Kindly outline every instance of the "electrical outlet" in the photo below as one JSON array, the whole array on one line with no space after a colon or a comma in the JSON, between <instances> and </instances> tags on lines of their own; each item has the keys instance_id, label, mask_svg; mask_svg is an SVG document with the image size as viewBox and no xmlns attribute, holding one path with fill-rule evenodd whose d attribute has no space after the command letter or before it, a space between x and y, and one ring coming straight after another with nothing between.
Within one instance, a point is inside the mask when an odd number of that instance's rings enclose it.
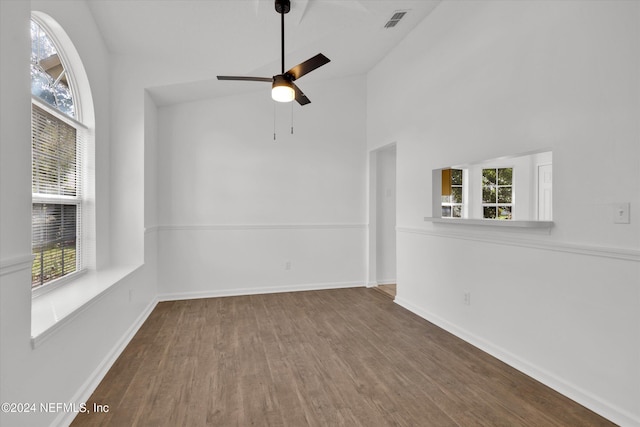
<instances>
[{"instance_id":1,"label":"electrical outlet","mask_svg":"<svg viewBox=\"0 0 640 427\"><path fill-rule=\"evenodd\" d=\"M291 261L286 261L285 264L285 270L291 270Z\"/></svg>"},{"instance_id":2,"label":"electrical outlet","mask_svg":"<svg viewBox=\"0 0 640 427\"><path fill-rule=\"evenodd\" d=\"M470 305L471 303L471 293L468 291L464 293L464 304L466 305Z\"/></svg>"}]
</instances>

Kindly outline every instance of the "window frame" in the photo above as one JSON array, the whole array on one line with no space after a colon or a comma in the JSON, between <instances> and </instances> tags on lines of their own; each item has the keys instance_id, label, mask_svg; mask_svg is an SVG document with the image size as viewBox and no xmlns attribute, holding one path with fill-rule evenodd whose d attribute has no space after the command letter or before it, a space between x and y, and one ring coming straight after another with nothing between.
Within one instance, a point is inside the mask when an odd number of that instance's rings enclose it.
<instances>
[{"instance_id":1,"label":"window frame","mask_svg":"<svg viewBox=\"0 0 640 427\"><path fill-rule=\"evenodd\" d=\"M86 83L86 72L72 42L68 38L60 25L47 15L33 10L30 19L38 25L54 45L65 74L69 89L73 97L74 113L73 117L49 104L35 95L31 95L32 108L36 107L75 129L76 133L76 159L77 171L76 196L46 194L32 193L32 211L35 204L75 205L76 209L75 229L76 235L76 267L74 271L39 285L33 286L33 276L31 292L34 298L54 290L84 274L95 261L86 256L88 248L87 241L87 219L91 220L93 213L93 209L86 209L88 201L87 196L91 196L95 192L93 188L88 187L93 180L92 176L88 176L88 170L94 163L93 156L93 133L90 127L84 122L83 105L82 101L85 96L91 102L91 96L90 89ZM79 84L75 76L83 77L83 83ZM90 105L89 117L93 117L93 109ZM33 129L34 114L31 114L31 124ZM90 154L86 148L89 144L91 148ZM67 52L71 54L70 62ZM32 155L32 170L34 165ZM34 260L38 254L34 253Z\"/></svg>"},{"instance_id":2,"label":"window frame","mask_svg":"<svg viewBox=\"0 0 640 427\"><path fill-rule=\"evenodd\" d=\"M56 205L76 206L75 232L76 236L75 254L76 262L75 270L69 273L35 286L34 287L32 278L32 290L34 297L54 289L63 284L85 273L86 271L83 261L83 230L82 213L84 201L83 196L83 178L84 174L83 161L83 151L82 146L85 140L85 136L88 129L86 126L54 108L33 94L31 98L32 108L35 107L50 115L55 119L75 129L76 133L75 138L76 150L75 154L76 158L76 169L77 185L76 196L40 193L32 193L32 210L35 205L43 204ZM34 117L32 113L32 130ZM37 254L33 252L34 258L34 262ZM34 165L32 160L32 169Z\"/></svg>"},{"instance_id":3,"label":"window frame","mask_svg":"<svg viewBox=\"0 0 640 427\"><path fill-rule=\"evenodd\" d=\"M465 169L459 168L447 168L442 170L441 210L440 215L441 218L456 219L461 219L466 217L465 210L465 204L467 196L465 193L466 184L465 183L467 173ZM453 181L452 171L459 171L461 176L460 184L454 184ZM452 200L454 188L460 188L460 202L455 202ZM460 208L460 216L453 216L455 206ZM445 171L448 171L449 182L447 183L444 181ZM444 208L449 208L450 215L444 216ZM447 188L450 194L445 194L445 188Z\"/></svg>"},{"instance_id":4,"label":"window frame","mask_svg":"<svg viewBox=\"0 0 640 427\"><path fill-rule=\"evenodd\" d=\"M481 167L481 183L480 181L481 190L480 194L481 198L481 211L482 219L486 220L507 221L514 220L515 202L515 186L513 181L514 173L514 166L497 166L495 167ZM499 184L499 169L511 169L511 184ZM499 202L499 189L508 187L511 189L511 202L508 203L504 202ZM485 170L495 170L496 181L495 184L489 185L484 185L484 174ZM496 197L495 199L495 203L489 203L485 202L484 193L485 188L491 188L491 187L495 188ZM510 218L499 218L499 211L500 207L509 207L511 214ZM490 208L492 207L496 209L496 218L489 218L484 216L484 212L485 208Z\"/></svg>"}]
</instances>

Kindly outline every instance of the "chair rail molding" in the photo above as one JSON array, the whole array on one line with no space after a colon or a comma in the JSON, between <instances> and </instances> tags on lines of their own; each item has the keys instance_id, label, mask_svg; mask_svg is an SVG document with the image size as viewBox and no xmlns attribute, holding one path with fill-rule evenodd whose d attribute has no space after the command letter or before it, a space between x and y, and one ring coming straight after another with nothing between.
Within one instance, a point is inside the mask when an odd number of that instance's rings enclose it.
<instances>
[{"instance_id":1,"label":"chair rail molding","mask_svg":"<svg viewBox=\"0 0 640 427\"><path fill-rule=\"evenodd\" d=\"M0 276L16 272L27 269L30 269L34 258L33 254L30 253L28 254L21 255L0 260Z\"/></svg>"},{"instance_id":2,"label":"chair rail molding","mask_svg":"<svg viewBox=\"0 0 640 427\"><path fill-rule=\"evenodd\" d=\"M282 230L286 229L297 230L326 229L366 229L368 224L348 223L336 223L334 224L206 224L188 225L184 224L174 225L160 225L153 228L162 231L205 231L246 230Z\"/></svg>"}]
</instances>

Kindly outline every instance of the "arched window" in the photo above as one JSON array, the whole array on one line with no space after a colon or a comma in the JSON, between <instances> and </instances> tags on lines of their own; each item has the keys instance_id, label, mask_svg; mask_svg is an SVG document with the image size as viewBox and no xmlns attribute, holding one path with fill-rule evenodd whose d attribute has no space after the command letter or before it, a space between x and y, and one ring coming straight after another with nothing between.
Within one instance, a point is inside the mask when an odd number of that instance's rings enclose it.
<instances>
[{"instance_id":1,"label":"arched window","mask_svg":"<svg viewBox=\"0 0 640 427\"><path fill-rule=\"evenodd\" d=\"M73 73L60 46L55 42L54 34L46 28L44 20L34 14L31 21L31 77L32 111L31 121L32 127L32 251L34 258L32 269L32 289L62 281L84 271L83 252L83 210L85 206L86 178L84 166L88 128L81 120Z\"/></svg>"}]
</instances>

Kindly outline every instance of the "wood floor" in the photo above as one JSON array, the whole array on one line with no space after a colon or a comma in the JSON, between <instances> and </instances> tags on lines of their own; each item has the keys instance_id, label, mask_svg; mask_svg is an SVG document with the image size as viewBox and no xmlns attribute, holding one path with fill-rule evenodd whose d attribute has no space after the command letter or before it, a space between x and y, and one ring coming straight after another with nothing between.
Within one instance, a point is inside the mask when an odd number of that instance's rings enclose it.
<instances>
[{"instance_id":1,"label":"wood floor","mask_svg":"<svg viewBox=\"0 0 640 427\"><path fill-rule=\"evenodd\" d=\"M373 289L345 289L165 302L159 304L108 373L87 404L90 411L94 403L109 406L108 413L79 414L72 426L438 426L605 426L614 425L599 416L395 304L389 297Z\"/></svg>"},{"instance_id":2,"label":"wood floor","mask_svg":"<svg viewBox=\"0 0 640 427\"><path fill-rule=\"evenodd\" d=\"M379 285L373 288L374 289L379 291L391 298L394 299L396 295L396 289L397 285L395 284L387 284L385 285Z\"/></svg>"}]
</instances>

